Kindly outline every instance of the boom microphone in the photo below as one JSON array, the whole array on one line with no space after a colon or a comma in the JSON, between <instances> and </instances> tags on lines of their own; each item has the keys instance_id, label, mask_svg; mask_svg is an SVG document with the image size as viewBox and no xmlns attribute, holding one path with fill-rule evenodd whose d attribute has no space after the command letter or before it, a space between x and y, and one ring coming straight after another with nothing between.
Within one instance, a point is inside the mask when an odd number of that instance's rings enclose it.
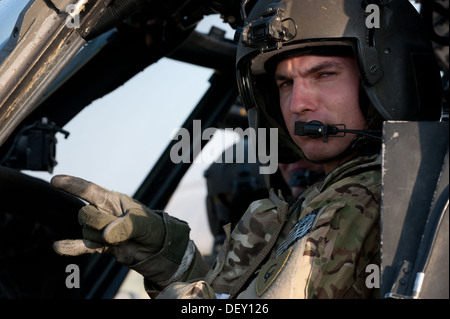
<instances>
[{"instance_id":1,"label":"boom microphone","mask_svg":"<svg viewBox=\"0 0 450 319\"><path fill-rule=\"evenodd\" d=\"M351 133L370 137L380 139L381 131L377 130L356 130L346 129L346 124L325 124L319 121L315 120L308 122L301 122L299 121L295 123L295 127L294 134L298 136L307 136L311 138L318 138L323 137L323 142L326 143L328 142L328 137L344 137L347 133Z\"/></svg>"}]
</instances>

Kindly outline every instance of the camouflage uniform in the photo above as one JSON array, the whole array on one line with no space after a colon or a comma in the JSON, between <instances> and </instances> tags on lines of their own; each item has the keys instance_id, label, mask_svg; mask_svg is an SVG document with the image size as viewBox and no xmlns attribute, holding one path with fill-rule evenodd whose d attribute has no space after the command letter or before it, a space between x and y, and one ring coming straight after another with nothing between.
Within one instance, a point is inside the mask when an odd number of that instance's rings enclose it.
<instances>
[{"instance_id":1,"label":"camouflage uniform","mask_svg":"<svg viewBox=\"0 0 450 319\"><path fill-rule=\"evenodd\" d=\"M380 242L379 215L381 184L381 155L359 157L339 167L329 174L324 181L317 183L301 194L293 204L289 205L279 193L278 197L272 190L268 199L259 200L252 203L232 233L226 228L227 239L216 259L215 263L203 280L192 283L176 283L169 286L160 294L158 298L204 298L214 297L214 293L230 295L231 298L367 298L378 297L379 289L366 287L366 267L370 264L379 265Z\"/></svg>"}]
</instances>

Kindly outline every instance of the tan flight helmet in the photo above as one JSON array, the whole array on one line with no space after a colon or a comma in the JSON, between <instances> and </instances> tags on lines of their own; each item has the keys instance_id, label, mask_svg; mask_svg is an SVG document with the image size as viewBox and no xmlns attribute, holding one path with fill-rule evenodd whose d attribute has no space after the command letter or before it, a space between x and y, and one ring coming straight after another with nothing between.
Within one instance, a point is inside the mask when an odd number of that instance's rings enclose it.
<instances>
[{"instance_id":1,"label":"tan flight helmet","mask_svg":"<svg viewBox=\"0 0 450 319\"><path fill-rule=\"evenodd\" d=\"M440 119L441 113L442 87L440 73L428 34L419 13L408 0L279 0L244 0L241 9L245 25L236 32L238 47L236 64L238 85L243 103L247 110L250 126L254 128L278 128L279 162L288 163L297 161L302 155L287 131L279 106L278 92L273 77L273 63L287 57L304 54L327 55L347 55L349 50L355 56L361 76L361 92L382 119L411 121L422 120L436 121Z\"/></svg>"}]
</instances>

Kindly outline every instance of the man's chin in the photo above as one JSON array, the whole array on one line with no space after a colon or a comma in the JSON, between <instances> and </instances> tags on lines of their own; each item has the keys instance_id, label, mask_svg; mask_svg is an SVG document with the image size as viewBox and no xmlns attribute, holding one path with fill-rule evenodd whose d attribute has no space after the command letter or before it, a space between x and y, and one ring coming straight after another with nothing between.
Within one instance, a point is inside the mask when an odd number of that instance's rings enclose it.
<instances>
[{"instance_id":1,"label":"man's chin","mask_svg":"<svg viewBox=\"0 0 450 319\"><path fill-rule=\"evenodd\" d=\"M304 155L306 160L307 160L312 163L317 164L324 164L328 162L330 160L328 159L321 158L315 159L317 158L311 158L305 155Z\"/></svg>"},{"instance_id":2,"label":"man's chin","mask_svg":"<svg viewBox=\"0 0 450 319\"><path fill-rule=\"evenodd\" d=\"M322 138L307 138L301 137L301 141L300 139L297 140L298 144L302 146L300 148L303 154L307 160L313 163L319 164L323 164L335 159L347 149L351 142L351 138L343 137L345 138L337 137L330 137L325 143Z\"/></svg>"},{"instance_id":3,"label":"man's chin","mask_svg":"<svg viewBox=\"0 0 450 319\"><path fill-rule=\"evenodd\" d=\"M323 152L323 147L322 145L320 151L316 150L313 148L308 148L306 151L302 150L304 157L309 161L315 164L324 164L336 159L336 158L340 153L339 151L333 152ZM321 140L320 143L322 143Z\"/></svg>"},{"instance_id":4,"label":"man's chin","mask_svg":"<svg viewBox=\"0 0 450 319\"><path fill-rule=\"evenodd\" d=\"M326 161L327 157L328 156L324 156L323 152L325 147L327 147L327 144L323 142L320 138L316 139L306 138L301 145L302 145L301 149L303 154L307 160L313 163L315 163L322 164L325 159Z\"/></svg>"}]
</instances>

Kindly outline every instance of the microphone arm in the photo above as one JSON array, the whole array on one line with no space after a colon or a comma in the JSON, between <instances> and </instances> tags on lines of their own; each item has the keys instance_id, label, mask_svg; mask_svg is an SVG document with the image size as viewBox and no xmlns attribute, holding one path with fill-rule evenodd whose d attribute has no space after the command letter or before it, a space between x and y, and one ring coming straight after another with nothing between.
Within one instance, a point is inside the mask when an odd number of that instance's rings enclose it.
<instances>
[{"instance_id":1,"label":"microphone arm","mask_svg":"<svg viewBox=\"0 0 450 319\"><path fill-rule=\"evenodd\" d=\"M345 124L325 124L319 121L315 120L308 122L296 122L295 127L294 134L298 136L307 136L311 138L318 138L323 137L323 142L328 144L328 137L344 137L347 133L351 133L355 134L362 135L381 140L381 131L377 130L352 130L346 128Z\"/></svg>"}]
</instances>

